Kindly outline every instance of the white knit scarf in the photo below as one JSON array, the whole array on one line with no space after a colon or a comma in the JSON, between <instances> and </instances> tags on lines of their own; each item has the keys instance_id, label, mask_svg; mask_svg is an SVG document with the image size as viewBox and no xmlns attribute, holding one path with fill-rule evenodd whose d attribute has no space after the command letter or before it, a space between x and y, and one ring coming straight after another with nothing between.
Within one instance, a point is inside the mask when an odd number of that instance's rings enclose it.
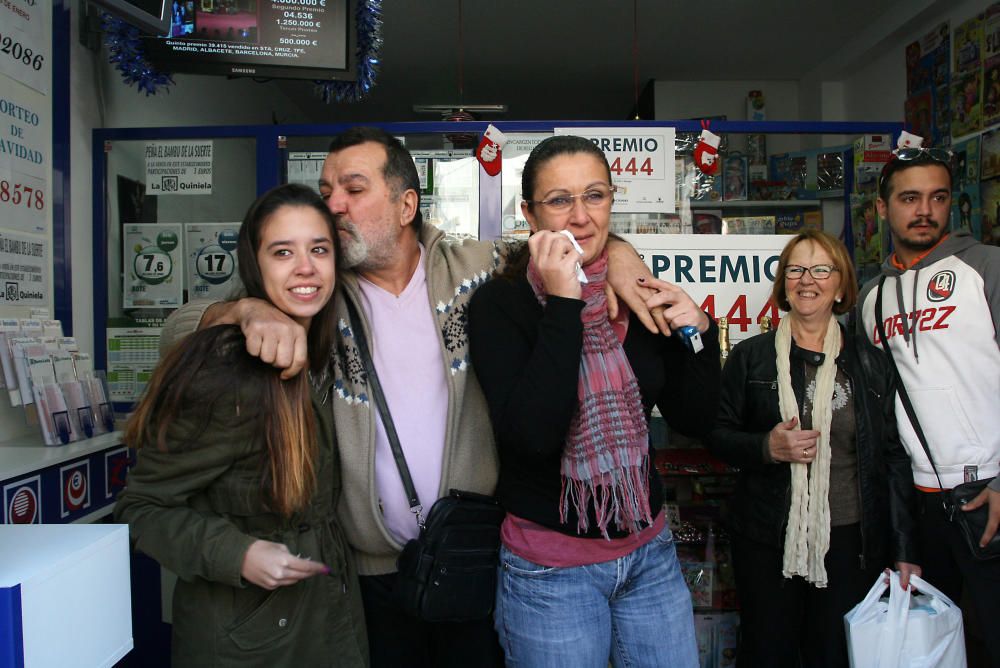
<instances>
[{"instance_id":1,"label":"white knit scarf","mask_svg":"<svg viewBox=\"0 0 1000 668\"><path fill-rule=\"evenodd\" d=\"M831 452L830 443L830 430L832 418L832 403L837 369L835 360L841 349L841 332L836 319L831 317L825 337L823 348L824 360L816 373L816 386L812 407L812 428L820 432L815 459L812 464L791 463L791 500L786 531L783 560L783 576L787 578L799 575L818 588L827 587L827 575L824 562L830 539L829 484ZM791 383L790 366L791 334L791 316L782 318L777 329L775 343L780 414L783 421L799 417L798 406Z\"/></svg>"}]
</instances>

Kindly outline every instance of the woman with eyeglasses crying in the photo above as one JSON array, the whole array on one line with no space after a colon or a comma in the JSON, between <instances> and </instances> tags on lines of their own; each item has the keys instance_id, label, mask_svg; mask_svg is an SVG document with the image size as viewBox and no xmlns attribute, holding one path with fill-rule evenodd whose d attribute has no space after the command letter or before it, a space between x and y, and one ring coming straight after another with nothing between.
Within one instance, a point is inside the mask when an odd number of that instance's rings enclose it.
<instances>
[{"instance_id":1,"label":"woman with eyeglasses crying","mask_svg":"<svg viewBox=\"0 0 1000 668\"><path fill-rule=\"evenodd\" d=\"M780 255L772 298L786 314L773 331L747 339L733 349L724 370L719 416L708 442L711 452L741 470L730 512L733 557L741 615L738 667L848 667L843 616L864 597L881 570L895 563L905 589L911 573L920 573L914 552L912 511L914 488L908 457L899 440L894 415L895 379L885 356L861 335L849 335L836 318L852 309L859 293L854 269L843 243L822 231L806 230L790 240Z\"/></svg>"},{"instance_id":2,"label":"woman with eyeglasses crying","mask_svg":"<svg viewBox=\"0 0 1000 668\"><path fill-rule=\"evenodd\" d=\"M706 433L717 411L720 373L717 328L681 288L655 279L640 281L651 289L650 308L663 306L670 329L699 332L691 348L678 336L650 333L634 316L620 309L612 316L605 295L607 244L614 190L607 159L591 141L580 137L556 136L539 143L526 161L522 177L523 211L533 233L520 257L511 260L501 276L480 287L469 304L471 358L491 411L500 459L498 494L508 513L502 526L495 623L509 666L583 667L630 666L698 666L690 593L681 574L672 535L664 520L662 485L651 462L647 424L654 403L674 429L696 436Z\"/></svg>"}]
</instances>

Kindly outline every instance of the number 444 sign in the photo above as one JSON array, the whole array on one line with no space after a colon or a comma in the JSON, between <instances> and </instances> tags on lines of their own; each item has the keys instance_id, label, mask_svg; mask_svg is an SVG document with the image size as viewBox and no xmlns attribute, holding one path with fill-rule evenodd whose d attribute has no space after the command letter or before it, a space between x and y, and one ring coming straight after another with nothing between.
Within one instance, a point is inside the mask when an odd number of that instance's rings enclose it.
<instances>
[{"instance_id":1,"label":"number 444 sign","mask_svg":"<svg viewBox=\"0 0 1000 668\"><path fill-rule=\"evenodd\" d=\"M126 225L123 232L124 262L123 308L179 307L182 303L183 281L178 269L181 252L181 224L145 224L141 225Z\"/></svg>"},{"instance_id":2,"label":"number 444 sign","mask_svg":"<svg viewBox=\"0 0 1000 668\"><path fill-rule=\"evenodd\" d=\"M791 236L783 235L622 235L641 255L655 277L679 285L713 318L728 317L730 341L734 343L759 333L757 324L762 316L769 316L776 327L782 315L770 300L779 255Z\"/></svg>"}]
</instances>

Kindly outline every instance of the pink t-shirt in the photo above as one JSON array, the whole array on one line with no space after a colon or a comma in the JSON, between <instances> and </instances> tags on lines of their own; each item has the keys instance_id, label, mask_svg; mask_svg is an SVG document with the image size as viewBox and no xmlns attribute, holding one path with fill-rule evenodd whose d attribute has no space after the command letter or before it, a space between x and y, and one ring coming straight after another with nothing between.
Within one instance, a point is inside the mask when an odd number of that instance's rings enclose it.
<instances>
[{"instance_id":1,"label":"pink t-shirt","mask_svg":"<svg viewBox=\"0 0 1000 668\"><path fill-rule=\"evenodd\" d=\"M407 287L398 297L359 276L363 308L373 333L372 356L413 482L426 514L438 496L441 480L448 407L448 388L439 332L433 310L430 306L424 266L424 250L421 245L421 259ZM408 502L380 415L373 404L376 425L375 446L375 483L387 528L398 541L404 542L417 536L418 528ZM351 447L350 443L341 443L339 447Z\"/></svg>"}]
</instances>

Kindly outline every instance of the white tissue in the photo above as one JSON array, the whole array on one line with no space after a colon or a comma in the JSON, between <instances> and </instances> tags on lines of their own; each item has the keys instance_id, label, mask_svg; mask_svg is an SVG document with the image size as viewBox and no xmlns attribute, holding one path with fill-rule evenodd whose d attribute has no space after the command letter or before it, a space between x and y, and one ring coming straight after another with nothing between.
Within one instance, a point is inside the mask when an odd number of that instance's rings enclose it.
<instances>
[{"instance_id":1,"label":"white tissue","mask_svg":"<svg viewBox=\"0 0 1000 668\"><path fill-rule=\"evenodd\" d=\"M579 244L573 235L569 230L564 229L559 232L566 236L570 241L577 252L582 256L583 252ZM577 278L581 284L585 284L589 282L584 271L583 270L581 264L577 261L576 268Z\"/></svg>"}]
</instances>

